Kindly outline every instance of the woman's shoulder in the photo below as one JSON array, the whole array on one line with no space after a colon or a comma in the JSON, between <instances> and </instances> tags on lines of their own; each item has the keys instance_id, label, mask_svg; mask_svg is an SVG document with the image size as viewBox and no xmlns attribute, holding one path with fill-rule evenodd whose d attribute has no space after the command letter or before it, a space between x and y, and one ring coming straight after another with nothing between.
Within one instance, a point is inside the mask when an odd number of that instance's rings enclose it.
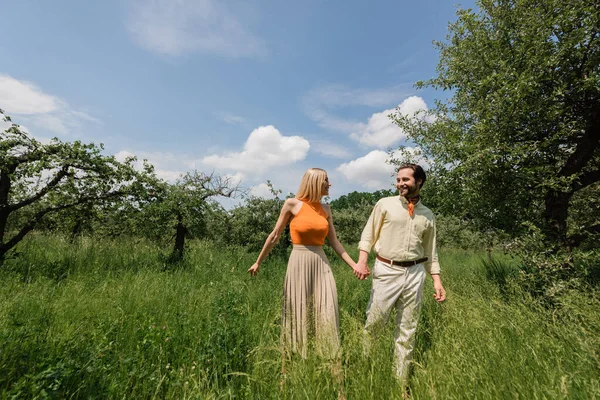
<instances>
[{"instance_id":1,"label":"woman's shoulder","mask_svg":"<svg viewBox=\"0 0 600 400\"><path fill-rule=\"evenodd\" d=\"M299 212L299 210L302 206L302 201L296 198L289 198L287 199L286 199L283 206L283 210L287 211L295 215Z\"/></svg>"},{"instance_id":2,"label":"woman's shoulder","mask_svg":"<svg viewBox=\"0 0 600 400\"><path fill-rule=\"evenodd\" d=\"M285 206L289 206L293 207L298 205L298 204L302 203L302 201L296 198L289 198L285 200L284 205Z\"/></svg>"}]
</instances>

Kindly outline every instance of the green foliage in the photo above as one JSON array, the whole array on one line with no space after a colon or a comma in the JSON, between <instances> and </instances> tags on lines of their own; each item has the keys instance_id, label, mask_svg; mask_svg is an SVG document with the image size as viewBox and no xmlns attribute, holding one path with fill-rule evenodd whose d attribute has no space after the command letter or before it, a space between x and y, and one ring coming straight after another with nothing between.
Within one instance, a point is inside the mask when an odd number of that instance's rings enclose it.
<instances>
[{"instance_id":1,"label":"green foliage","mask_svg":"<svg viewBox=\"0 0 600 400\"><path fill-rule=\"evenodd\" d=\"M373 205L365 203L353 208L332 209L332 215L337 236L342 243L346 243L355 246L357 245L365 225L373 209Z\"/></svg>"},{"instance_id":2,"label":"green foliage","mask_svg":"<svg viewBox=\"0 0 600 400\"><path fill-rule=\"evenodd\" d=\"M575 195L600 181L600 33L600 11L596 3L573 0L512 0L500 1L482 0L477 2L479 10L458 10L458 21L449 26L447 41L437 43L440 53L437 78L417 83L418 88L428 87L451 92L451 97L446 102L438 101L430 112L413 118L396 114L394 119L433 162L431 173L438 180L435 190L440 198L453 199L457 204L441 201L442 213L473 219L486 230L498 229L513 235L527 233L527 224L533 223L542 229L551 246L559 244L563 247L578 245L582 238L567 239L567 219L573 208ZM598 220L588 217L574 222L578 233L598 230ZM597 201L598 194L589 193L578 202Z\"/></svg>"},{"instance_id":3,"label":"green foliage","mask_svg":"<svg viewBox=\"0 0 600 400\"><path fill-rule=\"evenodd\" d=\"M339 240L344 243L355 245L359 242L362 231L370 215L375 204L382 198L397 195L397 192L390 190L379 190L372 192L352 192L347 195L343 195L336 199L330 202L335 229Z\"/></svg>"},{"instance_id":4,"label":"green foliage","mask_svg":"<svg viewBox=\"0 0 600 400\"><path fill-rule=\"evenodd\" d=\"M273 230L284 203L284 199L280 199L281 191L274 189L270 182L268 184L274 197L273 199L266 199L254 196L250 196L246 197L244 203L236 207L231 211L228 223L227 243L242 246L251 251L261 251L267 237ZM287 250L291 244L288 225L285 229L279 242L272 251L279 254L286 254Z\"/></svg>"},{"instance_id":5,"label":"green foliage","mask_svg":"<svg viewBox=\"0 0 600 400\"><path fill-rule=\"evenodd\" d=\"M355 191L342 196L330 202L330 205L333 210L354 209L362 207L366 205L374 206L379 199L392 196L397 195L397 191L390 189L388 190L379 190L372 192L359 192Z\"/></svg>"},{"instance_id":6,"label":"green foliage","mask_svg":"<svg viewBox=\"0 0 600 400\"><path fill-rule=\"evenodd\" d=\"M546 246L544 235L538 230L532 227L530 235L515 243L514 250L520 261L521 277L519 284L522 288L549 306L555 306L563 294L573 290L585 290L589 287L598 287L598 282L600 259L600 252L597 248L592 250L580 249L557 251Z\"/></svg>"}]
</instances>

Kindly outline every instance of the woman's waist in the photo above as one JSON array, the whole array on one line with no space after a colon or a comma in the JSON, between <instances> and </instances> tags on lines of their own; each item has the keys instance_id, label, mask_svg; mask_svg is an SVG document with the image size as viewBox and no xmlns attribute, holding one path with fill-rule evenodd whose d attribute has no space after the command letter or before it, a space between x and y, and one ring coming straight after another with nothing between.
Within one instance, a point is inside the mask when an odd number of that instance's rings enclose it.
<instances>
[{"instance_id":1,"label":"woman's waist","mask_svg":"<svg viewBox=\"0 0 600 400\"><path fill-rule=\"evenodd\" d=\"M303 244L295 244L294 242L292 249L294 251L304 251L319 252L323 252L323 245Z\"/></svg>"}]
</instances>

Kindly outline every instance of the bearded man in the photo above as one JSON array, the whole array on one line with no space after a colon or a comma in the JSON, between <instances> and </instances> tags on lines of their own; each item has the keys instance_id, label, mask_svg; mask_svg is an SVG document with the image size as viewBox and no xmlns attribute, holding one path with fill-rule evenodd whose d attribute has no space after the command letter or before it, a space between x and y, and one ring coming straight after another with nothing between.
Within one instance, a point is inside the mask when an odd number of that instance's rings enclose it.
<instances>
[{"instance_id":1,"label":"bearded man","mask_svg":"<svg viewBox=\"0 0 600 400\"><path fill-rule=\"evenodd\" d=\"M420 198L420 191L426 179L425 171L417 164L408 163L400 166L395 183L400 195L381 199L375 206L363 231L359 245L360 255L357 265L358 269L366 270L369 252L373 249L377 255L372 271L372 288L370 300L367 309L367 317L365 327L365 339L370 340L374 327L388 321L391 310L396 309L395 352L395 371L398 378L405 383L414 345L414 338L421 306L423 290L426 274L432 277L435 291L434 296L439 303L447 297L441 281L436 245L436 229L434 216L430 209L423 205Z\"/></svg>"}]
</instances>

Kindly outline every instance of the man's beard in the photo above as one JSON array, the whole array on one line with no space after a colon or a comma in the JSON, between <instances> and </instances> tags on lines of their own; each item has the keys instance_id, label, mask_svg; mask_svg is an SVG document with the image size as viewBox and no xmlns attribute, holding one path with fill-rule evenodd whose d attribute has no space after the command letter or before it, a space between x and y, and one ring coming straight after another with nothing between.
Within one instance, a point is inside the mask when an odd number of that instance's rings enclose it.
<instances>
[{"instance_id":1,"label":"man's beard","mask_svg":"<svg viewBox=\"0 0 600 400\"><path fill-rule=\"evenodd\" d=\"M401 188L399 192L400 192L400 195L408 199L414 197L418 195L417 193L418 191L416 186L407 186L405 194L403 191L404 188Z\"/></svg>"}]
</instances>

